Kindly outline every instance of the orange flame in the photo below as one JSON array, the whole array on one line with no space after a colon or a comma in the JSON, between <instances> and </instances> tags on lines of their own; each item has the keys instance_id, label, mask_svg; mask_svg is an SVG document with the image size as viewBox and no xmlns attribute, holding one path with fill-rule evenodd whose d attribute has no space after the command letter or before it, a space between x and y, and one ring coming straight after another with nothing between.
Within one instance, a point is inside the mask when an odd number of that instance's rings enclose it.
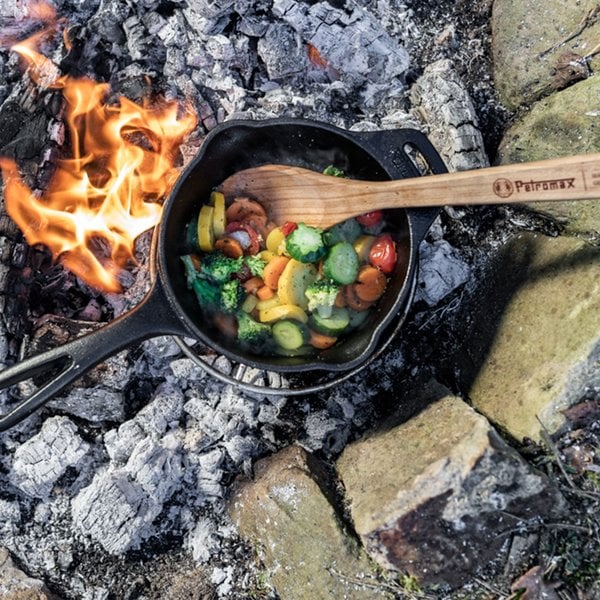
<instances>
[{"instance_id":1,"label":"orange flame","mask_svg":"<svg viewBox=\"0 0 600 600\"><path fill-rule=\"evenodd\" d=\"M0 164L5 184L5 199L8 213L21 229L30 245L45 244L55 259L93 287L108 292L121 291L118 274L133 259L134 242L139 235L158 223L162 208L158 202L169 192L178 175L176 160L179 146L196 125L196 116L189 105L182 112L179 103L161 100L151 105L147 101L140 105L121 97L116 105L105 102L110 86L87 79L76 79L65 76L48 78L57 71L53 63L34 51L31 38L11 48L20 53L32 66L32 79L55 89L61 89L66 102L65 119L73 154L72 158L60 160L48 187L41 197L37 197L21 179L17 165L10 159L0 156Z\"/></svg>"}]
</instances>

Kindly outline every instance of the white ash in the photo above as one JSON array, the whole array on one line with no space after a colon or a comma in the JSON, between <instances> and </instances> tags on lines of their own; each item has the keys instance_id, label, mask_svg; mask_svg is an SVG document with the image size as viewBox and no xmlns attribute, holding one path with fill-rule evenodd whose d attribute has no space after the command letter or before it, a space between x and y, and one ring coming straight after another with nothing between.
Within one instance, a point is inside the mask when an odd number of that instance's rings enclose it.
<instances>
[{"instance_id":1,"label":"white ash","mask_svg":"<svg viewBox=\"0 0 600 600\"><path fill-rule=\"evenodd\" d=\"M168 365L169 360L176 358L181 354L181 350L177 344L171 336L161 336L147 340L142 343L145 361L140 361L141 364L135 365L134 370L139 373L147 371L152 377L161 377Z\"/></svg>"},{"instance_id":2,"label":"white ash","mask_svg":"<svg viewBox=\"0 0 600 600\"><path fill-rule=\"evenodd\" d=\"M349 432L349 423L339 418L332 417L327 410L321 410L308 415L306 419L306 439L302 439L302 445L313 451L322 449L329 453L336 453L342 450L348 438Z\"/></svg>"},{"instance_id":3,"label":"white ash","mask_svg":"<svg viewBox=\"0 0 600 600\"><path fill-rule=\"evenodd\" d=\"M202 506L212 503L222 501L225 495L225 488L222 480L228 475L226 468L226 463L227 453L223 448L215 447L211 449L197 453L190 452L186 457L186 481L194 488L194 496L191 503L197 506Z\"/></svg>"},{"instance_id":4,"label":"white ash","mask_svg":"<svg viewBox=\"0 0 600 600\"><path fill-rule=\"evenodd\" d=\"M116 429L109 430L104 437L104 443L109 457L116 463L124 463L129 459L136 446L145 439L159 439L168 429L175 429L182 415L184 398L181 390L166 384L158 388L153 400L143 408L139 412L134 418L125 422Z\"/></svg>"},{"instance_id":5,"label":"white ash","mask_svg":"<svg viewBox=\"0 0 600 600\"><path fill-rule=\"evenodd\" d=\"M181 388L187 387L189 385L195 385L206 379L207 375L206 371L198 367L198 366L191 358L178 358L169 362L169 367L172 373L172 378L175 384L180 383Z\"/></svg>"},{"instance_id":6,"label":"white ash","mask_svg":"<svg viewBox=\"0 0 600 600\"><path fill-rule=\"evenodd\" d=\"M223 568L219 567L215 568L211 576L211 582L216 584L217 590L219 597L227 597L231 591L233 587L234 567L230 565Z\"/></svg>"},{"instance_id":7,"label":"white ash","mask_svg":"<svg viewBox=\"0 0 600 600\"><path fill-rule=\"evenodd\" d=\"M208 562L213 554L217 553L223 535L219 535L217 524L214 519L203 517L199 517L195 524L190 527L184 543L190 551L195 562L200 564Z\"/></svg>"},{"instance_id":8,"label":"white ash","mask_svg":"<svg viewBox=\"0 0 600 600\"><path fill-rule=\"evenodd\" d=\"M51 417L45 421L40 432L17 448L8 478L12 484L27 495L38 498L47 498L57 482L65 473L68 467L75 467L89 450L89 446L78 433L76 425L66 417Z\"/></svg>"},{"instance_id":9,"label":"white ash","mask_svg":"<svg viewBox=\"0 0 600 600\"><path fill-rule=\"evenodd\" d=\"M381 24L390 35L405 41L407 47L410 48L414 40L418 39L422 36L418 27L414 21L414 13L412 9L407 6L405 2L394 0L377 0L373 8L374 13Z\"/></svg>"},{"instance_id":10,"label":"white ash","mask_svg":"<svg viewBox=\"0 0 600 600\"><path fill-rule=\"evenodd\" d=\"M6 547L25 564L29 572L41 572L66 571L72 566L74 553L73 546L74 541L71 521L69 517L69 499L66 495L58 496L38 503L33 510L30 518L22 521L18 531L12 536L2 536L2 544ZM27 510L31 511L32 507L28 506Z\"/></svg>"},{"instance_id":11,"label":"white ash","mask_svg":"<svg viewBox=\"0 0 600 600\"><path fill-rule=\"evenodd\" d=\"M489 160L484 148L484 143L474 105L464 85L450 60L440 60L428 66L410 90L415 114L424 121L428 137L443 159L450 171L460 171L489 166ZM452 204L452 198L448 197L448 204Z\"/></svg>"},{"instance_id":12,"label":"white ash","mask_svg":"<svg viewBox=\"0 0 600 600\"><path fill-rule=\"evenodd\" d=\"M335 9L329 3L320 2L310 5L294 2L290 0L275 0L272 10L293 28L304 41L313 45L327 62L338 72L341 79L356 87L361 87L367 82L392 81L397 78L402 78L408 69L410 62L408 54L402 45L383 30L376 17L357 5L349 4L346 10Z\"/></svg>"},{"instance_id":13,"label":"white ash","mask_svg":"<svg viewBox=\"0 0 600 600\"><path fill-rule=\"evenodd\" d=\"M19 504L17 501L11 501L0 499L0 531L5 539L15 535L21 522L21 512Z\"/></svg>"},{"instance_id":14,"label":"white ash","mask_svg":"<svg viewBox=\"0 0 600 600\"><path fill-rule=\"evenodd\" d=\"M471 273L471 268L460 256L457 250L445 240L437 240L432 243L425 241L421 243L420 248L418 283L414 301L424 301L428 306L433 307L440 303L443 299L469 280Z\"/></svg>"},{"instance_id":15,"label":"white ash","mask_svg":"<svg viewBox=\"0 0 600 600\"><path fill-rule=\"evenodd\" d=\"M124 466L115 468L110 466L96 475L89 486L80 491L72 502L72 515L75 526L83 533L99 543L109 553L120 554L132 548L138 548L143 539L156 532L154 521L162 511L165 504L179 487L183 478L183 468L181 452L181 436L172 431L159 440L145 438L138 443Z\"/></svg>"}]
</instances>

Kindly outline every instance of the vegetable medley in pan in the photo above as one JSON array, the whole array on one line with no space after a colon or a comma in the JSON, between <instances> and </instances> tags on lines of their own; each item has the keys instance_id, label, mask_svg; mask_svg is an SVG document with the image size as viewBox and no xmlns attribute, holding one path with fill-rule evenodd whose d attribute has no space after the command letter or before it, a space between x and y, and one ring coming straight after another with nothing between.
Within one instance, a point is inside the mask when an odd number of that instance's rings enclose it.
<instances>
[{"instance_id":1,"label":"vegetable medley in pan","mask_svg":"<svg viewBox=\"0 0 600 600\"><path fill-rule=\"evenodd\" d=\"M375 211L344 221L325 231L302 223L272 223L260 202L247 198L235 198L228 204L221 192L213 192L209 204L203 205L197 218L187 225L187 244L191 252L181 257L185 270L188 287L194 291L202 311L224 335L237 341L245 350L262 355L300 356L314 354L331 347L362 324L374 305L383 294L397 259L396 246L391 234L386 232L385 213Z\"/></svg>"}]
</instances>

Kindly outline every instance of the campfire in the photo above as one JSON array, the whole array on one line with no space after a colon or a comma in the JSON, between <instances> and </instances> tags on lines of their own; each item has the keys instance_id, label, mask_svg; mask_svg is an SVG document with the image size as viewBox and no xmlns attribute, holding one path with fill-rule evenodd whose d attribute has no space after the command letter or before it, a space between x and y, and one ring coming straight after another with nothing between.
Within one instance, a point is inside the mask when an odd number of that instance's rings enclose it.
<instances>
[{"instance_id":1,"label":"campfire","mask_svg":"<svg viewBox=\"0 0 600 600\"><path fill-rule=\"evenodd\" d=\"M0 160L5 186L5 199L7 212L19 227L30 245L42 244L69 270L97 289L109 292L120 292L119 273L133 257L134 241L143 232L153 227L160 219L162 201L172 186L179 172L177 166L179 145L197 124L193 108L163 98L145 99L141 105L122 97L115 102L109 102L110 86L85 78L77 78L67 75L57 76L57 67L36 50L36 45L58 28L58 22L48 24L43 31L10 47L26 62L28 78L46 90L60 90L64 101L65 144L71 149L71 156L58 160L54 174L40 198L23 181L15 161L5 158ZM47 21L52 14L51 6L42 4L35 11Z\"/></svg>"}]
</instances>

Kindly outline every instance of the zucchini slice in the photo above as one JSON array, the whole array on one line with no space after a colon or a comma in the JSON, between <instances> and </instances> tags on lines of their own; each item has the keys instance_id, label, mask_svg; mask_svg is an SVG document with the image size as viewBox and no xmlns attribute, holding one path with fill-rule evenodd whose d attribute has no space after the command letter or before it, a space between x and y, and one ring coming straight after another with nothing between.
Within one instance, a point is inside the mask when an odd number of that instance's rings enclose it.
<instances>
[{"instance_id":1,"label":"zucchini slice","mask_svg":"<svg viewBox=\"0 0 600 600\"><path fill-rule=\"evenodd\" d=\"M295 350L301 347L305 341L305 333L302 325L296 321L288 320L280 320L273 324L272 329L272 335L275 342L282 348L286 350Z\"/></svg>"},{"instance_id":2,"label":"zucchini slice","mask_svg":"<svg viewBox=\"0 0 600 600\"><path fill-rule=\"evenodd\" d=\"M350 315L347 308L334 307L331 316L326 318L320 317L316 312L312 314L309 319L309 326L317 332L333 337L337 337L347 329L350 323Z\"/></svg>"}]
</instances>

